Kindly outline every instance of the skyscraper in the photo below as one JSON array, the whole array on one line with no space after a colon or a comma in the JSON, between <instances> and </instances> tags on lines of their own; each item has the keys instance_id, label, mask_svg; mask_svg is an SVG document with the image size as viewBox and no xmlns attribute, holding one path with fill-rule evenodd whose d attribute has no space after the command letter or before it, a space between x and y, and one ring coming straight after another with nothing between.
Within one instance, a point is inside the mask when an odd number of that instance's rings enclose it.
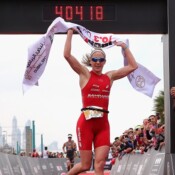
<instances>
[{"instance_id":1,"label":"skyscraper","mask_svg":"<svg viewBox=\"0 0 175 175\"><path fill-rule=\"evenodd\" d=\"M14 115L12 122L12 133L11 137L12 141L11 140L12 148L13 146L15 153L18 149L17 146L21 147L21 132L17 125L17 120L15 116Z\"/></svg>"},{"instance_id":2,"label":"skyscraper","mask_svg":"<svg viewBox=\"0 0 175 175\"><path fill-rule=\"evenodd\" d=\"M25 128L26 132L25 130L26 136L26 147L25 145L26 149L25 148L26 151L26 155L30 155L31 152L32 154L32 128L31 130L30 126L26 126Z\"/></svg>"},{"instance_id":3,"label":"skyscraper","mask_svg":"<svg viewBox=\"0 0 175 175\"><path fill-rule=\"evenodd\" d=\"M23 133L22 147L22 149L26 150L26 138L27 140L26 135L26 127L29 127L31 130L31 122L32 121L28 120L25 125L25 127Z\"/></svg>"}]
</instances>

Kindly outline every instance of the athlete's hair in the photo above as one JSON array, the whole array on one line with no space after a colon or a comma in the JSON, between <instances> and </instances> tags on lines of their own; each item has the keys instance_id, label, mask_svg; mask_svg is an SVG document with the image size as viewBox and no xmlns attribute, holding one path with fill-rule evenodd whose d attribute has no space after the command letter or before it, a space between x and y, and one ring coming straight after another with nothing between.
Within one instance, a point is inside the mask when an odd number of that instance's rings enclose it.
<instances>
[{"instance_id":1,"label":"athlete's hair","mask_svg":"<svg viewBox=\"0 0 175 175\"><path fill-rule=\"evenodd\" d=\"M90 61L92 57L92 55L96 52L101 52L104 56L105 59L106 57L106 55L104 51L100 48L97 48L93 50L92 49L91 53L87 53L83 56L82 61L82 63L86 66L91 67Z\"/></svg>"}]
</instances>

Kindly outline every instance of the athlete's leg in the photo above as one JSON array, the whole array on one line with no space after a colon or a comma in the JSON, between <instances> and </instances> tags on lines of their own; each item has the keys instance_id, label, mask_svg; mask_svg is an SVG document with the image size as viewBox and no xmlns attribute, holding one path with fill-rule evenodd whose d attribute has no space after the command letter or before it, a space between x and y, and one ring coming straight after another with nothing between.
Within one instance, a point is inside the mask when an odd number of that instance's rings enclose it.
<instances>
[{"instance_id":1,"label":"athlete's leg","mask_svg":"<svg viewBox=\"0 0 175 175\"><path fill-rule=\"evenodd\" d=\"M92 151L90 150L86 151L88 150L80 150L80 156L81 162L74 165L74 167L66 174L69 175L76 175L80 173L90 169L92 160Z\"/></svg>"},{"instance_id":2,"label":"athlete's leg","mask_svg":"<svg viewBox=\"0 0 175 175\"><path fill-rule=\"evenodd\" d=\"M99 146L101 147L97 147L95 150L95 161L94 163L95 175L103 175L104 173L104 167L106 160L106 159L108 156L109 151L110 147L108 146Z\"/></svg>"},{"instance_id":3,"label":"athlete's leg","mask_svg":"<svg viewBox=\"0 0 175 175\"><path fill-rule=\"evenodd\" d=\"M67 171L69 171L71 167L71 163L69 158L68 157L66 161L67 165Z\"/></svg>"},{"instance_id":4,"label":"athlete's leg","mask_svg":"<svg viewBox=\"0 0 175 175\"><path fill-rule=\"evenodd\" d=\"M74 164L74 158L73 156L70 160L71 164L70 168L73 168Z\"/></svg>"}]
</instances>

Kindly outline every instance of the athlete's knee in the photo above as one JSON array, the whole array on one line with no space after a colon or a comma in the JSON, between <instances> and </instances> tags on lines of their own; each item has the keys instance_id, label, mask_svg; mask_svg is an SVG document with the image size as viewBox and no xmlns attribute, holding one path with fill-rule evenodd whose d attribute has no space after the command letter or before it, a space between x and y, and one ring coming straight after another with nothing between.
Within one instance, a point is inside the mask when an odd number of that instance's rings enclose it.
<instances>
[{"instance_id":1,"label":"athlete's knee","mask_svg":"<svg viewBox=\"0 0 175 175\"><path fill-rule=\"evenodd\" d=\"M103 170L104 169L105 161L106 160L97 160L99 161L95 160L94 165L95 170Z\"/></svg>"},{"instance_id":2,"label":"athlete's knee","mask_svg":"<svg viewBox=\"0 0 175 175\"><path fill-rule=\"evenodd\" d=\"M90 170L91 166L91 163L85 163L87 164L82 164L82 167L83 171L87 171Z\"/></svg>"},{"instance_id":3,"label":"athlete's knee","mask_svg":"<svg viewBox=\"0 0 175 175\"><path fill-rule=\"evenodd\" d=\"M79 172L82 172L90 170L91 166L88 164L82 164L81 162L75 165L79 170Z\"/></svg>"}]
</instances>

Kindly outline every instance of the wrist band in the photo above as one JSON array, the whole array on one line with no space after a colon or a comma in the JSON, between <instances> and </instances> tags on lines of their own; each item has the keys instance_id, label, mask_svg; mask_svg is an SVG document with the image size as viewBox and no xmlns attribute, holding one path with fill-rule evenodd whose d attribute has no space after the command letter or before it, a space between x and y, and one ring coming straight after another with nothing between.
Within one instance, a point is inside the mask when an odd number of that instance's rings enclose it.
<instances>
[{"instance_id":1,"label":"wrist band","mask_svg":"<svg viewBox=\"0 0 175 175\"><path fill-rule=\"evenodd\" d=\"M124 51L128 48L128 46L127 44L125 48L122 48L123 52Z\"/></svg>"}]
</instances>

